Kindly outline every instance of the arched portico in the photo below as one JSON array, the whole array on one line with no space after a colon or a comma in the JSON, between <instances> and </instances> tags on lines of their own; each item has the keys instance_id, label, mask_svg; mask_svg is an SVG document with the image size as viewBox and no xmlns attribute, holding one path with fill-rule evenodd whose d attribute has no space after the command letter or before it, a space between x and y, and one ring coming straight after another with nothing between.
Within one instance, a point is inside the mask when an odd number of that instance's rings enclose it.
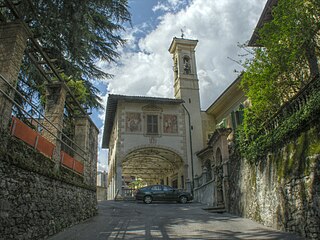
<instances>
[{"instance_id":1,"label":"arched portico","mask_svg":"<svg viewBox=\"0 0 320 240\"><path fill-rule=\"evenodd\" d=\"M173 149L167 148L169 147L144 145L142 146L133 148L129 150L124 154L118 155L123 157L118 159L117 164L112 165L109 172L108 187L109 185L108 199L113 199L123 195L127 195L127 190L126 180L135 179L141 179L146 185L155 184L164 184L180 188L186 188L187 174L187 166L180 155Z\"/></svg>"},{"instance_id":2,"label":"arched portico","mask_svg":"<svg viewBox=\"0 0 320 240\"><path fill-rule=\"evenodd\" d=\"M184 164L182 159L180 155L172 150L167 148L163 148L156 146L144 146L146 147L137 148L128 152L122 161L122 176L133 176L141 179L148 184L163 183L170 185L170 179L175 175L180 175L180 177L184 175L183 168Z\"/></svg>"}]
</instances>

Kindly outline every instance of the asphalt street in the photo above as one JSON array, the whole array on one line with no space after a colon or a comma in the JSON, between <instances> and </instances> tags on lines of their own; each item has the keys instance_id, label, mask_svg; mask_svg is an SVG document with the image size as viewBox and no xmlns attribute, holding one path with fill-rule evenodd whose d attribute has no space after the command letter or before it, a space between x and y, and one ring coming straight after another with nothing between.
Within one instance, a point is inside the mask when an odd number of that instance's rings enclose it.
<instances>
[{"instance_id":1,"label":"asphalt street","mask_svg":"<svg viewBox=\"0 0 320 240\"><path fill-rule=\"evenodd\" d=\"M198 203L176 204L178 203L153 203L148 205L141 202L104 201L99 203L99 214L91 219L67 229L49 238L51 240L95 240L118 239L234 239L285 239L289 240L302 239L296 235L279 231L269 228L250 220L225 213L213 213L203 210L206 206Z\"/></svg>"}]
</instances>

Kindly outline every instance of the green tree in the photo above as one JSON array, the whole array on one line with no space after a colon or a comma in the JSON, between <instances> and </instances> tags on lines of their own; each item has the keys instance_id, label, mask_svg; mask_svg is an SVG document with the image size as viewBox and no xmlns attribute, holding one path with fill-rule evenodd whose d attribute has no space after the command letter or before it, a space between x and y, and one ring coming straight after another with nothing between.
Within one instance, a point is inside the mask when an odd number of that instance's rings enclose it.
<instances>
[{"instance_id":1,"label":"green tree","mask_svg":"<svg viewBox=\"0 0 320 240\"><path fill-rule=\"evenodd\" d=\"M94 87L90 80L93 80L112 77L112 75L103 71L97 67L96 62L100 60L104 60L108 62L114 62L119 56L117 48L125 43L125 40L121 38L120 34L124 29L125 24L130 22L130 14L128 10L127 0L49 0L31 1L23 0L16 6L22 18L26 21L34 34L40 42L42 47L51 59L55 59L55 65L59 67L63 71L66 76L79 80L83 80L89 95L87 99L87 104L91 107L99 107L98 89ZM34 67L30 67L30 63L28 59L24 59L24 65L22 69L22 78L26 80L31 88L37 88L43 80L39 76ZM10 18L9 11L2 13Z\"/></svg>"},{"instance_id":2,"label":"green tree","mask_svg":"<svg viewBox=\"0 0 320 240\"><path fill-rule=\"evenodd\" d=\"M129 187L132 189L136 189L146 186L146 183L140 178L139 178L135 180L130 183L129 182Z\"/></svg>"},{"instance_id":3,"label":"green tree","mask_svg":"<svg viewBox=\"0 0 320 240\"><path fill-rule=\"evenodd\" d=\"M319 74L320 32L320 1L316 0L279 0L277 5L272 10L273 20L265 24L259 32L259 38L258 43L262 46L254 50L254 59L246 61L244 65L245 69L242 81L242 86L251 102L252 106L245 111L244 130L247 138L254 136L263 128L263 123L274 114L278 110L280 106L294 96L306 83Z\"/></svg>"}]
</instances>

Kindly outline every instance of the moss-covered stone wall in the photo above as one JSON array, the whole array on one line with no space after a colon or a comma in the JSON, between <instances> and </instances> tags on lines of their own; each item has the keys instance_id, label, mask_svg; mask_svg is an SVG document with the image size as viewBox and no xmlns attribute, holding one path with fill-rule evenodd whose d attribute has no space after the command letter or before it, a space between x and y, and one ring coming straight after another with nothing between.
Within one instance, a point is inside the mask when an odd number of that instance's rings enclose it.
<instances>
[{"instance_id":1,"label":"moss-covered stone wall","mask_svg":"<svg viewBox=\"0 0 320 240\"><path fill-rule=\"evenodd\" d=\"M71 171L56 164L52 161L20 141L4 133L0 133L0 230L0 239L41 239L54 234L69 226L73 225L86 219L96 214L97 210L96 190L94 186L89 186L84 183L83 177Z\"/></svg>"},{"instance_id":2,"label":"moss-covered stone wall","mask_svg":"<svg viewBox=\"0 0 320 240\"><path fill-rule=\"evenodd\" d=\"M296 232L307 239L320 239L320 127L313 127L301 133L290 140L281 147L275 146L274 151L267 156L254 164L242 159L235 149L230 159L229 165L230 179L230 189L229 193L230 204L228 207L231 212L242 216L247 217L271 227L282 230Z\"/></svg>"}]
</instances>

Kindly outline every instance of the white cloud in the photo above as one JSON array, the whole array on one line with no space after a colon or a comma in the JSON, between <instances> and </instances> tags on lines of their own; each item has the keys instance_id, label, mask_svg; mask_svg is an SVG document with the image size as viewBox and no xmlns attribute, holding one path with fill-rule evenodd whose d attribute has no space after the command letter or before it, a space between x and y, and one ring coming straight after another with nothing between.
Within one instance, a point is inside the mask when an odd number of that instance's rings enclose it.
<instances>
[{"instance_id":1,"label":"white cloud","mask_svg":"<svg viewBox=\"0 0 320 240\"><path fill-rule=\"evenodd\" d=\"M100 133L98 137L98 155L97 170L100 171L107 171L108 167L108 150L106 149L102 149L102 140L104 125L104 119L102 120L103 124L101 128L99 130ZM104 112L103 114L105 114Z\"/></svg>"},{"instance_id":2,"label":"white cloud","mask_svg":"<svg viewBox=\"0 0 320 240\"><path fill-rule=\"evenodd\" d=\"M98 157L97 170L100 171L107 171L108 168L107 163L108 150L104 149L99 149L98 153Z\"/></svg>"},{"instance_id":3,"label":"white cloud","mask_svg":"<svg viewBox=\"0 0 320 240\"><path fill-rule=\"evenodd\" d=\"M169 0L165 1L159 1L152 9L152 11L156 12L157 11L162 11L166 12L171 11L176 11L180 9L182 7L188 4L189 0Z\"/></svg>"},{"instance_id":4,"label":"white cloud","mask_svg":"<svg viewBox=\"0 0 320 240\"><path fill-rule=\"evenodd\" d=\"M234 69L238 69L241 67L227 57L237 60L240 50L237 46L238 42L243 43L250 38L256 24L266 1L256 0L213 0L209 1L205 0L194 0L187 6L178 11L174 11L180 6L178 0L159 1L152 11L162 10L166 12L161 17L157 27L143 38L138 41L136 33L141 30L134 28L127 37L129 39L127 48L122 50L122 56L119 65L108 66L105 70L115 75L114 79L107 80L109 92L116 94L167 97L173 97L173 82L172 59L168 49L173 37L181 37L180 29L184 29L185 38L200 40L196 49L196 56L198 76L200 84L201 108L206 109L238 75L234 73Z\"/></svg>"}]
</instances>

